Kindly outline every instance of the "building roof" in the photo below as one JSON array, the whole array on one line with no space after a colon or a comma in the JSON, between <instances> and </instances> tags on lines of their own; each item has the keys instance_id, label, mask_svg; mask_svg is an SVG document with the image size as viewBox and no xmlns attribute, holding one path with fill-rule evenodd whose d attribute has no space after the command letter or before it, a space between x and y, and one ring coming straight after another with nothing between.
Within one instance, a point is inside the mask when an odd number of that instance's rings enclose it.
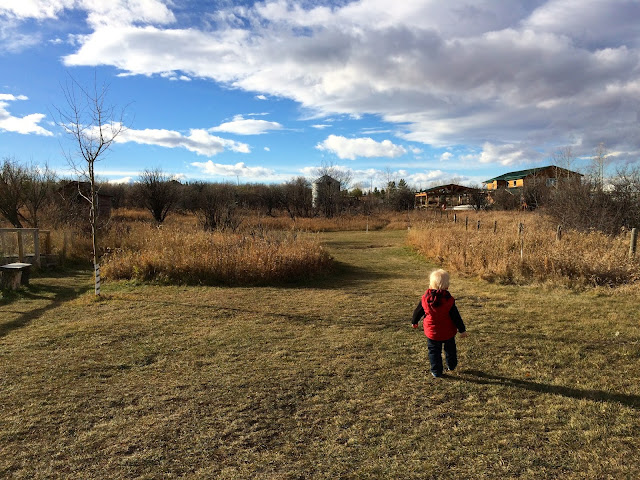
<instances>
[{"instance_id":1,"label":"building roof","mask_svg":"<svg viewBox=\"0 0 640 480\"><path fill-rule=\"evenodd\" d=\"M320 177L313 182L314 184L325 183L340 183L339 181L330 176L325 174Z\"/></svg>"},{"instance_id":2,"label":"building roof","mask_svg":"<svg viewBox=\"0 0 640 480\"><path fill-rule=\"evenodd\" d=\"M516 180L521 179L540 172L550 168L552 168L563 171L562 172L583 176L577 172L576 172L552 165L548 165L546 166L533 168L524 170L509 172L499 176L483 181L483 183L490 183L496 181L505 181Z\"/></svg>"},{"instance_id":3,"label":"building roof","mask_svg":"<svg viewBox=\"0 0 640 480\"><path fill-rule=\"evenodd\" d=\"M456 184L448 184L446 185L442 185L423 190L422 189L421 193L438 193L443 194L462 193L466 193L476 191L479 189Z\"/></svg>"}]
</instances>

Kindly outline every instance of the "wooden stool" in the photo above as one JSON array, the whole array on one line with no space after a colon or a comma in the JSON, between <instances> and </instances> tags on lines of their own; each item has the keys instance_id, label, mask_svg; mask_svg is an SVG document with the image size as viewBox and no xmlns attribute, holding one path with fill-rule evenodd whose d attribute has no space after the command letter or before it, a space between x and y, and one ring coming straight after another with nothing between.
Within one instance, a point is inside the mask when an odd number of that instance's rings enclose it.
<instances>
[{"instance_id":1,"label":"wooden stool","mask_svg":"<svg viewBox=\"0 0 640 480\"><path fill-rule=\"evenodd\" d=\"M0 283L0 287L4 289L14 290L18 288L22 285L27 286L29 284L31 264L23 263L12 263L0 266L1 279Z\"/></svg>"}]
</instances>

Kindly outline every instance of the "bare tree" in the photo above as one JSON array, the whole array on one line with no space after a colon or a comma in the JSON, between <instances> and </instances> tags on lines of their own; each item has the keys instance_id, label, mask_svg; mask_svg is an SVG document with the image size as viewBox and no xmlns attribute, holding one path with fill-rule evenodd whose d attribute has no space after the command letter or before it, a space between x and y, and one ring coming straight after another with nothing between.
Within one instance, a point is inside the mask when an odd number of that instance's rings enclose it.
<instances>
[{"instance_id":1,"label":"bare tree","mask_svg":"<svg viewBox=\"0 0 640 480\"><path fill-rule=\"evenodd\" d=\"M46 164L42 167L32 164L26 168L26 180L24 185L23 200L25 207L29 213L29 222L33 228L39 228L38 212L51 201L51 195L56 179L56 175Z\"/></svg>"},{"instance_id":2,"label":"bare tree","mask_svg":"<svg viewBox=\"0 0 640 480\"><path fill-rule=\"evenodd\" d=\"M22 221L26 220L20 211L24 204L24 191L27 180L27 173L25 168L20 165L13 159L6 157L0 167L0 214L16 228L23 228Z\"/></svg>"},{"instance_id":3,"label":"bare tree","mask_svg":"<svg viewBox=\"0 0 640 480\"><path fill-rule=\"evenodd\" d=\"M576 157L571 146L566 146L560 148L552 154L552 161L555 166L567 170L573 170L573 165L576 161ZM556 175L557 178L560 179L560 175Z\"/></svg>"},{"instance_id":4,"label":"bare tree","mask_svg":"<svg viewBox=\"0 0 640 480\"><path fill-rule=\"evenodd\" d=\"M321 177L325 175L329 176L339 182L341 190L348 190L352 180L353 176L351 171L347 169L341 167L329 162L322 162L321 166L316 169L316 173L317 177Z\"/></svg>"},{"instance_id":5,"label":"bare tree","mask_svg":"<svg viewBox=\"0 0 640 480\"><path fill-rule=\"evenodd\" d=\"M235 212L237 204L236 187L229 183L212 183L196 182L188 186L188 208L195 214L205 231L224 230L236 230L240 223Z\"/></svg>"},{"instance_id":6,"label":"bare tree","mask_svg":"<svg viewBox=\"0 0 640 480\"><path fill-rule=\"evenodd\" d=\"M287 182L281 186L282 196L282 204L293 221L297 217L309 217L312 209L312 191L310 183L303 177L297 177Z\"/></svg>"},{"instance_id":7,"label":"bare tree","mask_svg":"<svg viewBox=\"0 0 640 480\"><path fill-rule=\"evenodd\" d=\"M136 185L137 195L142 204L150 211L154 219L158 224L162 224L168 214L175 206L179 198L179 190L180 184L169 175L166 174L159 168L151 170L144 170L140 176L139 181Z\"/></svg>"},{"instance_id":8,"label":"bare tree","mask_svg":"<svg viewBox=\"0 0 640 480\"><path fill-rule=\"evenodd\" d=\"M87 88L76 81L73 77L69 76L67 83L61 87L66 101L64 106L54 107L57 113L56 118L57 123L71 139L75 146L73 150L65 152L66 159L81 180L89 183L89 189L88 194L84 194L79 184L79 193L90 205L89 221L91 230L93 253L93 261L96 274L95 291L96 295L100 295L99 282L98 241L97 235L98 223L98 207L97 186L95 174L95 163L102 159L118 137L125 129L123 122L124 109L119 110L114 106L107 103L108 89L107 85L103 84L99 86L95 76L92 88Z\"/></svg>"},{"instance_id":9,"label":"bare tree","mask_svg":"<svg viewBox=\"0 0 640 480\"><path fill-rule=\"evenodd\" d=\"M596 147L594 155L592 158L590 170L590 174L593 179L593 182L596 189L601 191L604 187L604 174L606 165L608 161L608 153L603 142Z\"/></svg>"}]
</instances>

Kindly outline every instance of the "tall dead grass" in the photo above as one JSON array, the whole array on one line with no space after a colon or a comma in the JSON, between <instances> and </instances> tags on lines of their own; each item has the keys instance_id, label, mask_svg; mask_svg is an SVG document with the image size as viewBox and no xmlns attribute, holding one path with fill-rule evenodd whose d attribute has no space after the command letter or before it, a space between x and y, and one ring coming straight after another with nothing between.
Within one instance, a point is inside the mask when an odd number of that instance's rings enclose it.
<instances>
[{"instance_id":1,"label":"tall dead grass","mask_svg":"<svg viewBox=\"0 0 640 480\"><path fill-rule=\"evenodd\" d=\"M486 279L510 283L526 283L535 282L559 284L570 286L616 286L640 282L640 262L628 259L629 243L629 234L610 236L596 231L585 233L570 230L562 232L561 240L556 239L557 227L548 216L538 212L516 213L457 213L457 223L453 223L453 213L448 216L433 215L414 227L409 234L408 241L416 250L453 270L479 276ZM519 230L520 222L524 227L521 234ZM481 229L476 228L479 219Z\"/></svg>"},{"instance_id":2,"label":"tall dead grass","mask_svg":"<svg viewBox=\"0 0 640 480\"><path fill-rule=\"evenodd\" d=\"M382 211L370 215L356 214L344 214L329 218L321 216L311 217L297 217L292 219L287 213L282 212L272 215L265 215L249 210L238 210L236 213L238 226L237 231L248 232L258 229L265 230L320 232L377 230L388 229L406 229L419 212L411 212L411 217L405 212L388 212ZM111 218L111 224L154 223L148 211L140 209L129 209L121 208L114 211ZM197 217L190 213L173 213L167 217L163 225L172 226L192 227L198 223Z\"/></svg>"},{"instance_id":3,"label":"tall dead grass","mask_svg":"<svg viewBox=\"0 0 640 480\"><path fill-rule=\"evenodd\" d=\"M252 234L209 232L174 227L158 228L144 224L129 226L127 238L121 238L117 247L107 254L102 267L103 277L107 279L131 279L145 281L157 281L162 283L250 285L286 281L306 277L327 269L331 264L331 257L313 236L294 233L257 232Z\"/></svg>"},{"instance_id":4,"label":"tall dead grass","mask_svg":"<svg viewBox=\"0 0 640 480\"><path fill-rule=\"evenodd\" d=\"M390 222L388 216L378 215L368 217L364 215L343 215L330 218L322 217L298 218L292 219L288 216L262 216L250 214L243 217L241 228L243 230L249 230L259 228L270 230L292 230L312 232L358 231L373 230L381 230L387 227Z\"/></svg>"}]
</instances>

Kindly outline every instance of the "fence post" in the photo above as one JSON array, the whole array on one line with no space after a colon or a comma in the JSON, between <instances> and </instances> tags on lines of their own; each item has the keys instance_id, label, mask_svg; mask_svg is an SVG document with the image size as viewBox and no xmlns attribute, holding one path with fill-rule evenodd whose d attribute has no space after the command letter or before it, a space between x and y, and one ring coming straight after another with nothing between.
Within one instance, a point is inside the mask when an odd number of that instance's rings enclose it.
<instances>
[{"instance_id":1,"label":"fence post","mask_svg":"<svg viewBox=\"0 0 640 480\"><path fill-rule=\"evenodd\" d=\"M100 268L99 264L94 264L95 280L95 285L94 287L96 296L100 296L101 283L100 272Z\"/></svg>"},{"instance_id":2,"label":"fence post","mask_svg":"<svg viewBox=\"0 0 640 480\"><path fill-rule=\"evenodd\" d=\"M457 214L454 213L453 220L454 224L458 223L457 222Z\"/></svg>"},{"instance_id":3,"label":"fence post","mask_svg":"<svg viewBox=\"0 0 640 480\"><path fill-rule=\"evenodd\" d=\"M5 240L4 236L4 232L0 232L0 250L2 253L2 263L5 263L5 256L8 261L8 256L6 250Z\"/></svg>"},{"instance_id":4,"label":"fence post","mask_svg":"<svg viewBox=\"0 0 640 480\"><path fill-rule=\"evenodd\" d=\"M61 255L62 257L62 262L63 264L66 260L67 256L68 242L68 231L65 229L63 232L63 243Z\"/></svg>"},{"instance_id":5,"label":"fence post","mask_svg":"<svg viewBox=\"0 0 640 480\"><path fill-rule=\"evenodd\" d=\"M46 231L45 234L45 255L50 255L51 253L51 233L50 231Z\"/></svg>"},{"instance_id":6,"label":"fence post","mask_svg":"<svg viewBox=\"0 0 640 480\"><path fill-rule=\"evenodd\" d=\"M497 220L495 220L494 223L493 232L496 233L497 231Z\"/></svg>"},{"instance_id":7,"label":"fence post","mask_svg":"<svg viewBox=\"0 0 640 480\"><path fill-rule=\"evenodd\" d=\"M479 219L477 222L477 230L480 230L480 225L481 221Z\"/></svg>"},{"instance_id":8,"label":"fence post","mask_svg":"<svg viewBox=\"0 0 640 480\"><path fill-rule=\"evenodd\" d=\"M523 261L524 241L524 235L523 237L524 229L524 225L521 221L519 224L518 230L520 239L520 254L521 262Z\"/></svg>"},{"instance_id":9,"label":"fence post","mask_svg":"<svg viewBox=\"0 0 640 480\"><path fill-rule=\"evenodd\" d=\"M631 233L630 248L629 252L629 256L632 260L635 256L637 243L637 228L632 228Z\"/></svg>"},{"instance_id":10,"label":"fence post","mask_svg":"<svg viewBox=\"0 0 640 480\"><path fill-rule=\"evenodd\" d=\"M556 233L556 241L561 241L562 235L562 226L560 225L558 225Z\"/></svg>"},{"instance_id":11,"label":"fence post","mask_svg":"<svg viewBox=\"0 0 640 480\"><path fill-rule=\"evenodd\" d=\"M469 220L468 216L466 217L465 218L465 230L468 230L468 220Z\"/></svg>"},{"instance_id":12,"label":"fence post","mask_svg":"<svg viewBox=\"0 0 640 480\"><path fill-rule=\"evenodd\" d=\"M18 228L17 234L18 250L18 261L22 263L23 261L24 263L24 249L22 233Z\"/></svg>"},{"instance_id":13,"label":"fence post","mask_svg":"<svg viewBox=\"0 0 640 480\"><path fill-rule=\"evenodd\" d=\"M34 261L37 267L39 268L41 267L40 246L39 229L34 229L33 231L34 253Z\"/></svg>"}]
</instances>

